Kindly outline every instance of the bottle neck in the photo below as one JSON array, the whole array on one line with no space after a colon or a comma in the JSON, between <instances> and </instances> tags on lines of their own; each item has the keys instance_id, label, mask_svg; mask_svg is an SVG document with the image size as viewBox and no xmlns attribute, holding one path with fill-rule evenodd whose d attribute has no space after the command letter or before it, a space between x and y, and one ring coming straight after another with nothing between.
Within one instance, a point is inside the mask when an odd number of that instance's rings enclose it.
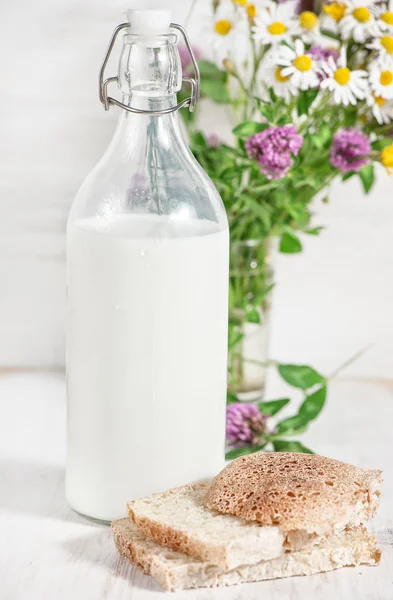
<instances>
[{"instance_id":1,"label":"bottle neck","mask_svg":"<svg viewBox=\"0 0 393 600\"><path fill-rule=\"evenodd\" d=\"M132 93L130 94L123 94L122 102L126 105L136 109L150 112L155 111L162 111L177 105L177 98L176 93L160 97L153 97L146 95L142 95L139 93Z\"/></svg>"}]
</instances>

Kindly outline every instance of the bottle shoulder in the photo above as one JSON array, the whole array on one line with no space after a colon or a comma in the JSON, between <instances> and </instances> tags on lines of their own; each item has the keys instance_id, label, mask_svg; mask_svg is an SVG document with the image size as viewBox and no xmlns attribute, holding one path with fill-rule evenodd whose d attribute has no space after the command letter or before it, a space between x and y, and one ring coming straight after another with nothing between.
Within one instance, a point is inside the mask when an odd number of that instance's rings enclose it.
<instances>
[{"instance_id":1,"label":"bottle shoulder","mask_svg":"<svg viewBox=\"0 0 393 600\"><path fill-rule=\"evenodd\" d=\"M70 213L69 222L82 218L123 214L154 214L211 221L217 223L222 230L228 227L225 209L219 194L212 181L195 158L184 139L174 127L167 127L159 120L152 119L143 128L143 117L134 130L122 129L116 133L107 151L82 184L76 196Z\"/></svg>"}]
</instances>

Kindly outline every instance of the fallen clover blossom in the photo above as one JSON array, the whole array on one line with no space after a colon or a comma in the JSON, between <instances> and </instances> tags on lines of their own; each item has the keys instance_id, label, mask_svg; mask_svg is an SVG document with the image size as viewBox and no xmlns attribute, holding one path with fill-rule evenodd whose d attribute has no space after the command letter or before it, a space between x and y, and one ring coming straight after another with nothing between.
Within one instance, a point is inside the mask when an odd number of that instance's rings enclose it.
<instances>
[{"instance_id":1,"label":"fallen clover blossom","mask_svg":"<svg viewBox=\"0 0 393 600\"><path fill-rule=\"evenodd\" d=\"M226 433L227 441L232 447L237 448L245 446L257 444L260 440L262 434L266 431L267 427L268 417L262 414L256 405L249 403L235 402L227 406L226 419Z\"/></svg>"},{"instance_id":2,"label":"fallen clover blossom","mask_svg":"<svg viewBox=\"0 0 393 600\"><path fill-rule=\"evenodd\" d=\"M336 168L343 173L353 172L358 172L361 168L369 162L369 155L371 151L371 146L369 141L365 134L354 128L343 128L335 134L332 145L330 155L330 163Z\"/></svg>"},{"instance_id":3,"label":"fallen clover blossom","mask_svg":"<svg viewBox=\"0 0 393 600\"><path fill-rule=\"evenodd\" d=\"M268 179L279 179L285 176L293 163L293 157L297 155L303 143L303 137L297 133L296 128L292 125L281 125L267 128L263 131L255 134L246 140L245 145L249 158L255 158L260 166L261 172L266 175Z\"/></svg>"}]
</instances>

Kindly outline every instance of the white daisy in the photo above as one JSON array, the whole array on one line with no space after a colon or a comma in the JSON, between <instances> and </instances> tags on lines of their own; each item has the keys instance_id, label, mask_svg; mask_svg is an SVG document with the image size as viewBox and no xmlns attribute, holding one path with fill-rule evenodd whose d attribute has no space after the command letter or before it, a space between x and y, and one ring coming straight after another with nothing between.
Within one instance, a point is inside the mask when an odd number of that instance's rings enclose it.
<instances>
[{"instance_id":1,"label":"white daisy","mask_svg":"<svg viewBox=\"0 0 393 600\"><path fill-rule=\"evenodd\" d=\"M385 31L391 34L393 34L393 12L390 11L386 9L379 13L377 20L378 25L381 31Z\"/></svg>"},{"instance_id":2,"label":"white daisy","mask_svg":"<svg viewBox=\"0 0 393 600\"><path fill-rule=\"evenodd\" d=\"M321 16L321 19L323 28L330 30L334 32L338 32L339 24L345 15L346 11L346 5L341 2L330 2L330 3L322 5L323 13Z\"/></svg>"},{"instance_id":3,"label":"white daisy","mask_svg":"<svg viewBox=\"0 0 393 600\"><path fill-rule=\"evenodd\" d=\"M387 33L373 39L372 43L368 44L367 48L378 51L378 57L380 62L385 63L393 63L393 36Z\"/></svg>"},{"instance_id":4,"label":"white daisy","mask_svg":"<svg viewBox=\"0 0 393 600\"><path fill-rule=\"evenodd\" d=\"M267 7L261 8L257 12L252 29L253 36L255 40L265 44L277 45L283 41L290 42L293 29L293 19L292 21L293 12L292 8L287 5L293 3L276 4L272 3Z\"/></svg>"},{"instance_id":5,"label":"white daisy","mask_svg":"<svg viewBox=\"0 0 393 600\"><path fill-rule=\"evenodd\" d=\"M273 61L269 61L269 63L263 65L261 70L264 83L269 87L272 88L276 96L283 98L288 103L292 97L297 95L297 90L293 85L289 76L283 76L282 72L282 68L273 63Z\"/></svg>"},{"instance_id":6,"label":"white daisy","mask_svg":"<svg viewBox=\"0 0 393 600\"><path fill-rule=\"evenodd\" d=\"M340 57L336 63L331 56L328 60L322 67L327 77L320 83L320 87L330 90L333 95L333 101L337 104L342 104L347 107L349 104L356 105L357 100L362 100L366 98L368 86L367 77L367 72L363 70L351 70L347 67L346 56L346 48L342 47Z\"/></svg>"},{"instance_id":7,"label":"white daisy","mask_svg":"<svg viewBox=\"0 0 393 600\"><path fill-rule=\"evenodd\" d=\"M347 0L345 15L340 21L339 25L339 29L344 40L351 38L353 38L355 42L363 43L370 38L378 35L379 31L378 25L374 16L372 8L373 0Z\"/></svg>"},{"instance_id":8,"label":"white daisy","mask_svg":"<svg viewBox=\"0 0 393 600\"><path fill-rule=\"evenodd\" d=\"M217 10L209 20L209 29L208 33L217 59L221 60L224 57L229 55L229 51L234 47L236 38L240 31L245 29L246 23L244 12L239 10L235 4L220 4Z\"/></svg>"},{"instance_id":9,"label":"white daisy","mask_svg":"<svg viewBox=\"0 0 393 600\"><path fill-rule=\"evenodd\" d=\"M304 42L308 44L318 44L321 40L322 36L321 35L318 16L314 12L308 11L302 11L298 16L295 22L294 26L293 33L301 37Z\"/></svg>"},{"instance_id":10,"label":"white daisy","mask_svg":"<svg viewBox=\"0 0 393 600\"><path fill-rule=\"evenodd\" d=\"M371 89L376 96L386 99L393 99L393 66L390 64L381 64L377 61L375 61L370 65L369 72L369 77Z\"/></svg>"},{"instance_id":11,"label":"white daisy","mask_svg":"<svg viewBox=\"0 0 393 600\"><path fill-rule=\"evenodd\" d=\"M293 49L285 45L281 46L276 60L278 65L283 66L281 73L283 77L290 77L291 82L294 87L303 90L319 86L319 81L317 65L312 57L305 53L304 43L299 38L295 42L295 48Z\"/></svg>"},{"instance_id":12,"label":"white daisy","mask_svg":"<svg viewBox=\"0 0 393 600\"><path fill-rule=\"evenodd\" d=\"M378 95L370 94L367 100L368 107L371 107L372 113L373 115L380 125L390 123L393 119L393 100L387 100Z\"/></svg>"}]
</instances>

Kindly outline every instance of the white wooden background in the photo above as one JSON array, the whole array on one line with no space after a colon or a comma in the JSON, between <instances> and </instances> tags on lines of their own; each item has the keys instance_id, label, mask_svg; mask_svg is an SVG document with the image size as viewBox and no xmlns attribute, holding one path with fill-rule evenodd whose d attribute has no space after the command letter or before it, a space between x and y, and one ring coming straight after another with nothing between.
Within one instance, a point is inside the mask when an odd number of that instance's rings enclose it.
<instances>
[{"instance_id":1,"label":"white wooden background","mask_svg":"<svg viewBox=\"0 0 393 600\"><path fill-rule=\"evenodd\" d=\"M97 71L112 30L123 18L123 12L133 3L119 0L58 0L54 3L48 0L1 2L0 14L1 66L0 155L0 367L62 368L64 363L65 261L64 231L68 210L78 186L104 150L114 128L117 109L104 113L97 96ZM334 187L330 206L316 206L316 223L329 226L319 239L306 239L306 253L295 257L281 256L276 261L278 286L275 292L271 356L283 360L306 361L327 372L364 345L375 343L371 351L350 369L350 373L364 377L388 377L391 370L393 320L390 316L393 296L393 246L391 242L393 215L392 180L383 175L372 196L364 198L356 182ZM210 105L204 109L204 126L224 135L226 128L221 111ZM195 43L202 42L203 14L207 12L209 0L199 0L194 18L189 28ZM174 11L174 19L183 22L191 0L166 0Z\"/></svg>"},{"instance_id":2,"label":"white wooden background","mask_svg":"<svg viewBox=\"0 0 393 600\"><path fill-rule=\"evenodd\" d=\"M371 525L381 544L383 552L380 566L348 568L325 574L248 584L213 590L205 589L164 594L153 581L116 554L109 527L94 524L80 517L67 507L64 497L65 416L64 379L60 374L9 374L0 376L0 529L0 600L292 600L392 600L393 596L393 476L391 445L391 426L393 419L393 383L374 382L368 383L345 379L333 381L325 413L304 436L304 442L321 453L366 467L376 467L384 470L383 494L380 508ZM279 391L270 385L270 392L273 396Z\"/></svg>"}]
</instances>

